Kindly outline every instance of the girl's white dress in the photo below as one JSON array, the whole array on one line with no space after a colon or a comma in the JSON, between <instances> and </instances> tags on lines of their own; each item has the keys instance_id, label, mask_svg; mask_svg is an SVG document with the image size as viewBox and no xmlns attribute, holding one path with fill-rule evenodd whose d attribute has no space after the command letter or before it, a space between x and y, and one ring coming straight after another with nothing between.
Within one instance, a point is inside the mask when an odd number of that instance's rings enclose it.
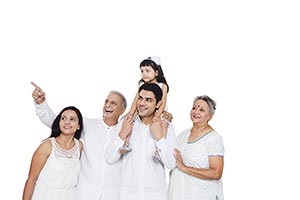
<instances>
[{"instance_id":1,"label":"girl's white dress","mask_svg":"<svg viewBox=\"0 0 300 200\"><path fill-rule=\"evenodd\" d=\"M39 175L38 180L37 180L32 198L32 200L74 200L76 197L76 191L75 186L76 186L80 170L80 152L79 141L75 138L75 144L73 148L69 150L65 150L60 148L56 142L54 137L48 139L50 139L52 143L52 151Z\"/></svg>"},{"instance_id":2,"label":"girl's white dress","mask_svg":"<svg viewBox=\"0 0 300 200\"><path fill-rule=\"evenodd\" d=\"M169 190L169 200L223 200L223 193L222 180L204 180L187 174L181 171L177 168L171 171ZM185 165L197 168L209 168L209 156L224 156L224 151L223 140L221 136L216 132L212 131L203 136L194 142L188 142L189 134L190 136L190 128L180 134L176 139L176 143L177 147L181 152L183 159Z\"/></svg>"}]
</instances>

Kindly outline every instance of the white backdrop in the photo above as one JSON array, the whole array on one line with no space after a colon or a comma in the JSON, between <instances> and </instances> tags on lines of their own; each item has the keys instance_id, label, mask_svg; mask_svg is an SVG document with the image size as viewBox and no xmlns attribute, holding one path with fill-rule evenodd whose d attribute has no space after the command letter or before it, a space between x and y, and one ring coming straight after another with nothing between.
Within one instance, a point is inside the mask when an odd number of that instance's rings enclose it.
<instances>
[{"instance_id":1,"label":"white backdrop","mask_svg":"<svg viewBox=\"0 0 300 200\"><path fill-rule=\"evenodd\" d=\"M50 135L50 129L41 124L35 113L31 93L33 89L29 81L35 81L45 91L48 102L56 112L68 105L74 105L81 109L84 116L92 118L100 116L105 97L111 89L118 90L124 93L130 104L137 89L137 83L140 78L139 63L146 57L155 55L161 58L164 72L170 87L168 98L168 109L173 115L176 134L191 126L189 114L193 98L198 95L206 94L217 101L217 109L211 124L223 137L225 146L225 164L223 179L225 199L291 199L297 196L298 184L290 184L299 179L299 170L300 166L297 155L300 149L296 137L299 133L299 72L298 74L300 52L299 5L294 1L198 1L155 0L151 1L134 0L122 1L16 1L0 1L0 17L1 115L1 141L0 199L21 199L23 187L27 176L32 155L42 139Z\"/></svg>"}]
</instances>

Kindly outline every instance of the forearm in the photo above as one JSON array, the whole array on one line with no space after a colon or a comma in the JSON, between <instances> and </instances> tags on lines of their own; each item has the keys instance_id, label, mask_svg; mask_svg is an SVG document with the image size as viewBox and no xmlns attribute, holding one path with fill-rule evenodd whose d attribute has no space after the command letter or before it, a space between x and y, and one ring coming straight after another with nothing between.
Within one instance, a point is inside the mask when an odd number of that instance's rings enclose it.
<instances>
[{"instance_id":1,"label":"forearm","mask_svg":"<svg viewBox=\"0 0 300 200\"><path fill-rule=\"evenodd\" d=\"M165 110L165 104L161 104L159 108L158 108L156 112L156 116L161 117L161 116Z\"/></svg>"},{"instance_id":2,"label":"forearm","mask_svg":"<svg viewBox=\"0 0 300 200\"><path fill-rule=\"evenodd\" d=\"M28 179L25 184L23 194L22 200L31 200L35 185L35 181L33 181L29 179Z\"/></svg>"},{"instance_id":3,"label":"forearm","mask_svg":"<svg viewBox=\"0 0 300 200\"><path fill-rule=\"evenodd\" d=\"M36 109L36 113L39 118L41 121L43 123L49 127L51 127L54 120L56 116L56 115L49 106L45 100L42 104L35 104Z\"/></svg>"},{"instance_id":4,"label":"forearm","mask_svg":"<svg viewBox=\"0 0 300 200\"><path fill-rule=\"evenodd\" d=\"M135 114L137 107L138 94L138 92L135 96L130 108L130 112L133 116Z\"/></svg>"},{"instance_id":5,"label":"forearm","mask_svg":"<svg viewBox=\"0 0 300 200\"><path fill-rule=\"evenodd\" d=\"M115 163L120 159L121 155L119 152L119 150L122 146L124 142L120 137L113 137L109 142L106 148L105 149L104 157L106 162L111 165Z\"/></svg>"},{"instance_id":6,"label":"forearm","mask_svg":"<svg viewBox=\"0 0 300 200\"><path fill-rule=\"evenodd\" d=\"M192 167L184 165L180 166L178 164L178 167L181 171L190 175L201 179L210 180L219 180L222 176L222 172L220 170L212 169L204 169Z\"/></svg>"},{"instance_id":7,"label":"forearm","mask_svg":"<svg viewBox=\"0 0 300 200\"><path fill-rule=\"evenodd\" d=\"M168 92L165 91L161 100L161 104L158 109L157 112L157 116L159 116L160 117L166 109L167 95L166 93Z\"/></svg>"},{"instance_id":8,"label":"forearm","mask_svg":"<svg viewBox=\"0 0 300 200\"><path fill-rule=\"evenodd\" d=\"M162 138L162 139L156 142L156 144L159 156L161 160L166 167L170 169L174 169L176 166L176 160L174 156L174 147L170 145L167 143L165 138Z\"/></svg>"},{"instance_id":9,"label":"forearm","mask_svg":"<svg viewBox=\"0 0 300 200\"><path fill-rule=\"evenodd\" d=\"M133 115L135 114L136 110L136 106L137 105L133 104L130 109L130 114Z\"/></svg>"}]
</instances>

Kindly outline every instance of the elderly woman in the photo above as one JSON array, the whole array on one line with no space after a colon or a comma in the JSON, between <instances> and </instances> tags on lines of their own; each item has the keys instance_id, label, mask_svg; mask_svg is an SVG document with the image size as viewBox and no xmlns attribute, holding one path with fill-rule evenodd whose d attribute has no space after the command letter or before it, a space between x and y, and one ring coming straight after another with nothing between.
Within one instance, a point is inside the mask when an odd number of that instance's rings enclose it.
<instances>
[{"instance_id":1,"label":"elderly woman","mask_svg":"<svg viewBox=\"0 0 300 200\"><path fill-rule=\"evenodd\" d=\"M223 200L223 192L221 179L223 170L223 162L224 150L222 137L207 123L212 119L215 109L216 104L209 96L203 95L205 96L199 96L194 99L193 106L190 112L190 116L193 126L182 132L176 139L177 149L175 149L175 155L177 162L177 168L171 171L169 190L169 200Z\"/></svg>"}]
</instances>

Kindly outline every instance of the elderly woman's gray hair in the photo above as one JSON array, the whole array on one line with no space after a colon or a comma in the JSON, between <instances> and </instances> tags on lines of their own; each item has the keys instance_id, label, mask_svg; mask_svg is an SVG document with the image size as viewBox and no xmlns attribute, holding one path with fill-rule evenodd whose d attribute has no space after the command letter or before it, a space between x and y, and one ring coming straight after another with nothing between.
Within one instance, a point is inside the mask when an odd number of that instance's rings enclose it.
<instances>
[{"instance_id":1,"label":"elderly woman's gray hair","mask_svg":"<svg viewBox=\"0 0 300 200\"><path fill-rule=\"evenodd\" d=\"M214 113L216 109L216 102L208 96L206 95L201 95L203 96L199 96L195 97L193 103L194 103L198 100L202 100L206 102L207 103L211 113L214 114Z\"/></svg>"}]
</instances>

